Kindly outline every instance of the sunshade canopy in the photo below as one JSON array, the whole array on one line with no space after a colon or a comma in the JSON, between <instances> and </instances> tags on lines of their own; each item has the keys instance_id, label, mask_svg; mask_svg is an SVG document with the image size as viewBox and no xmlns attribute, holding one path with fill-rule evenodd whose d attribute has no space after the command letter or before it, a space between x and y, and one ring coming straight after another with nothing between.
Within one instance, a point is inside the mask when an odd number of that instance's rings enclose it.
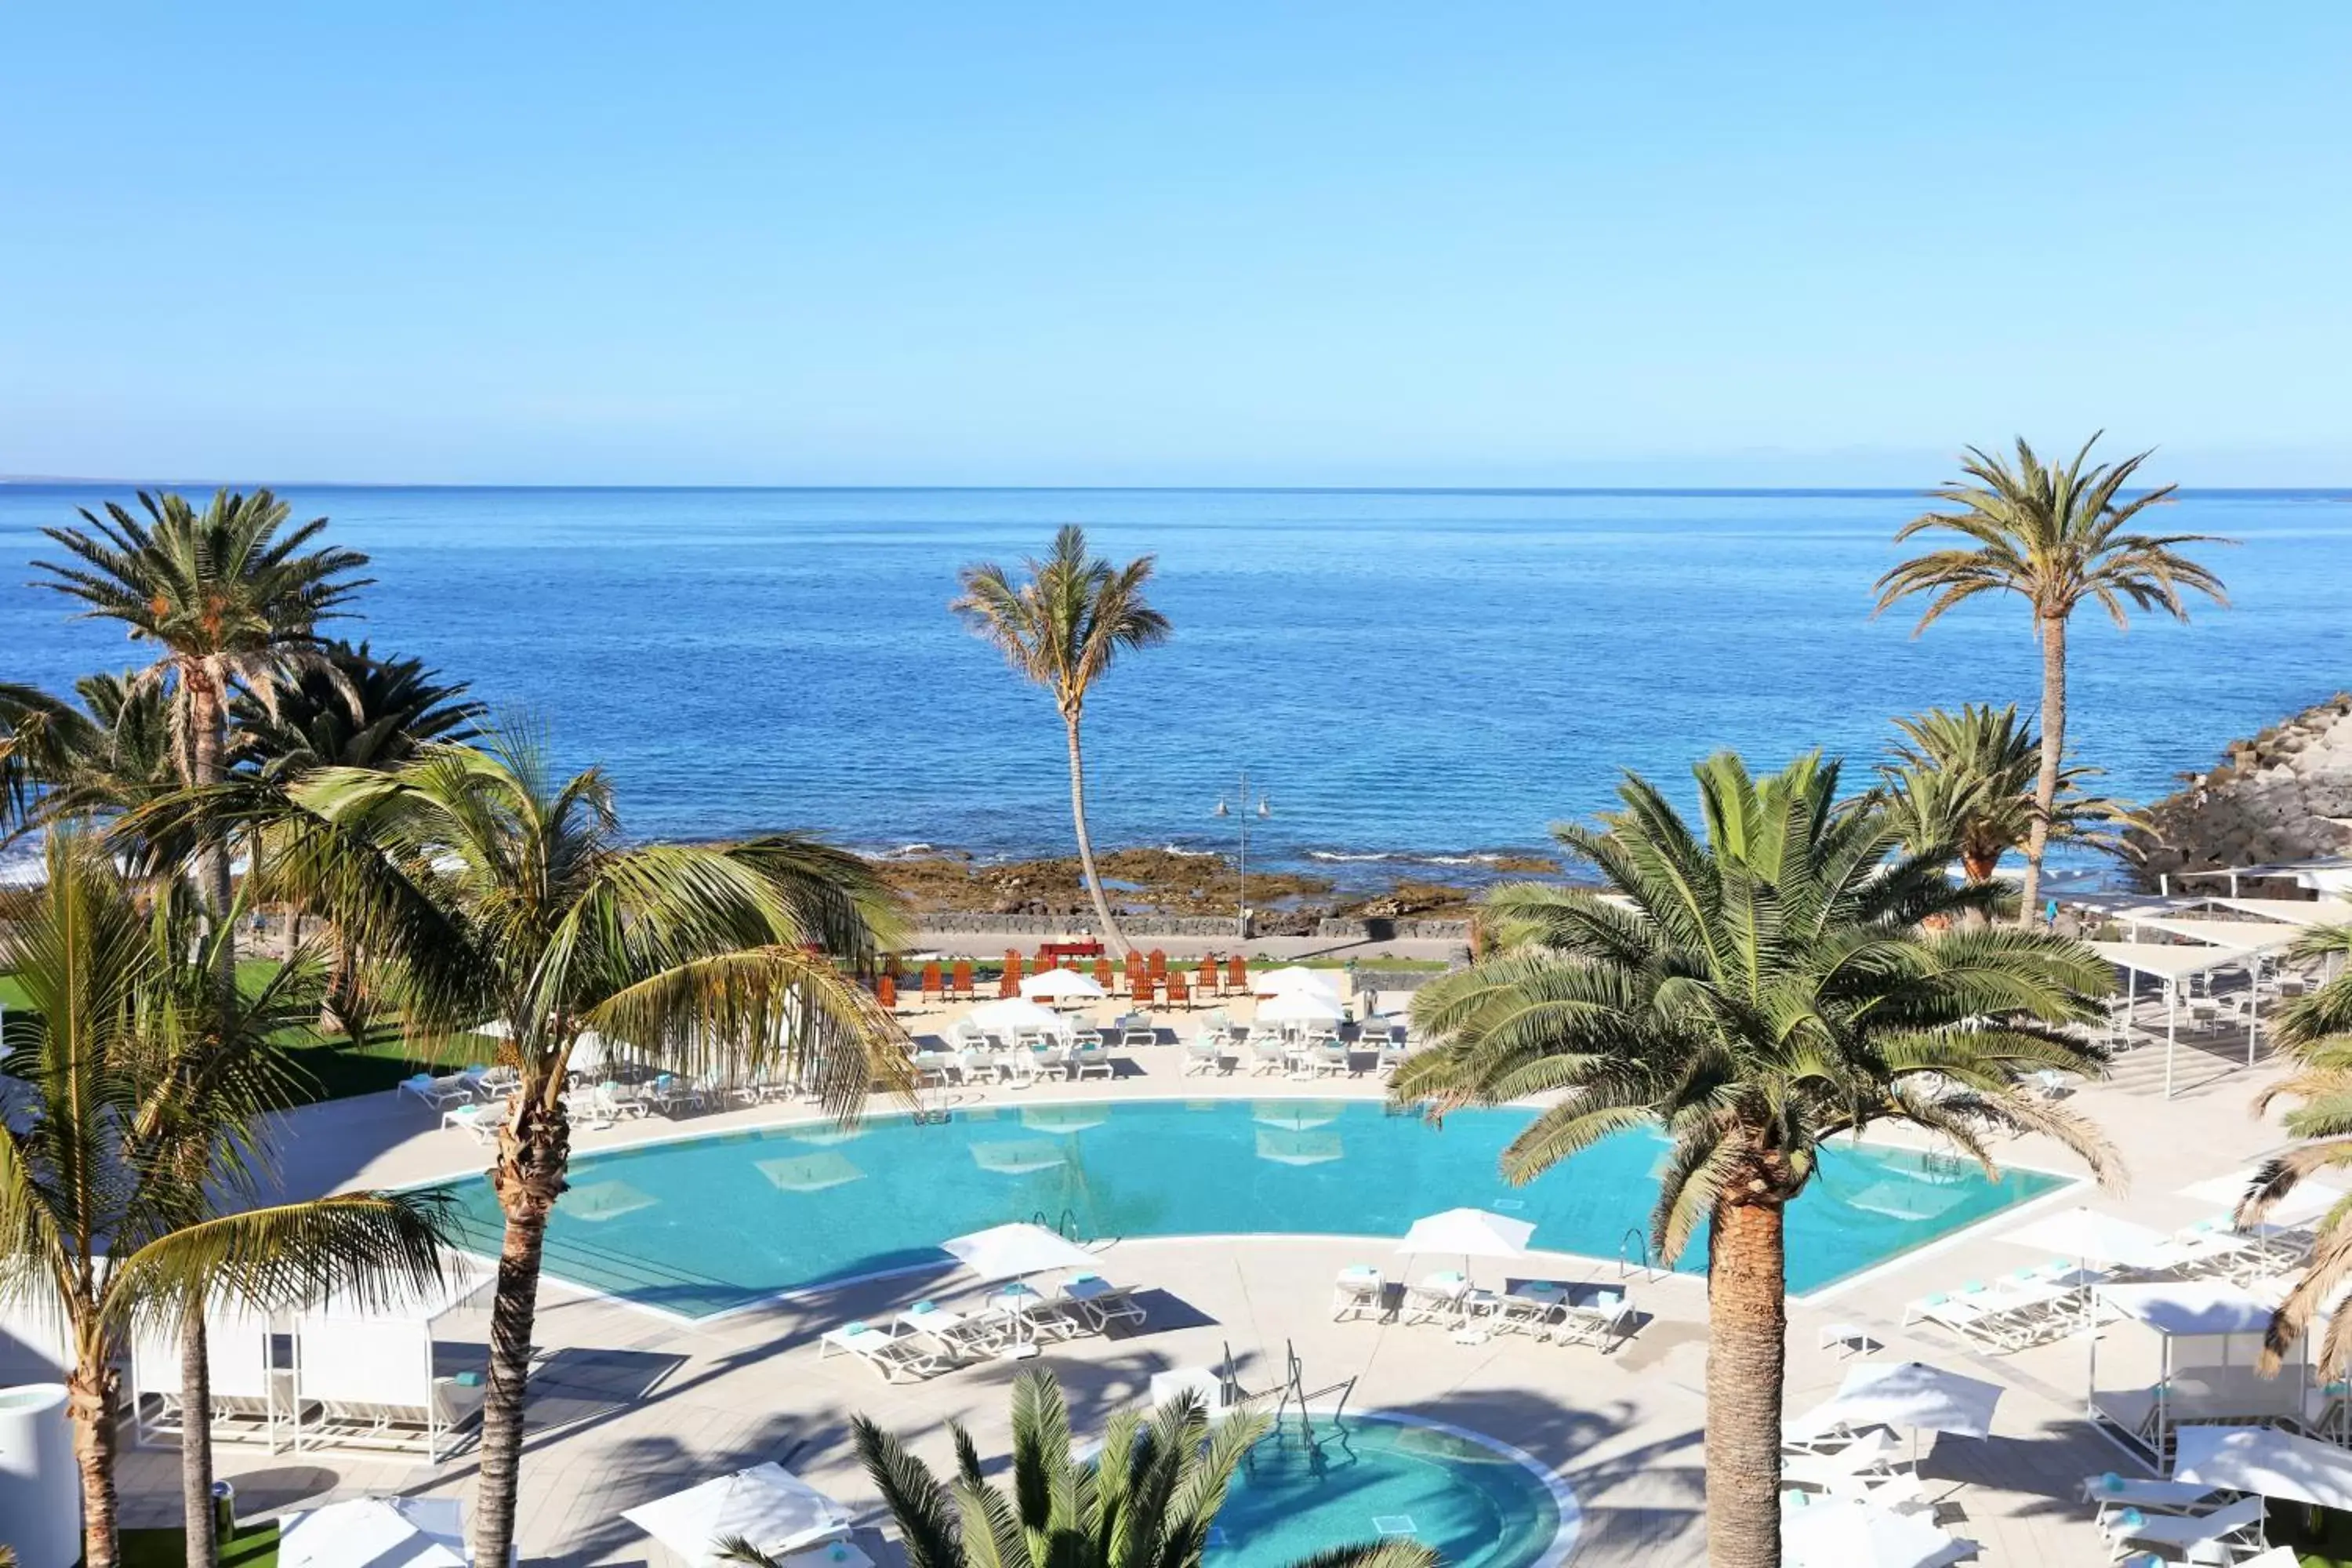
<instances>
[{"instance_id":1,"label":"sunshade canopy","mask_svg":"<svg viewBox=\"0 0 2352 1568\"><path fill-rule=\"evenodd\" d=\"M2159 1257L2168 1238L2152 1228L2083 1207L2047 1215L2001 1234L1998 1239L2080 1260L2136 1265L2148 1264Z\"/></svg>"},{"instance_id":2,"label":"sunshade canopy","mask_svg":"<svg viewBox=\"0 0 2352 1568\"><path fill-rule=\"evenodd\" d=\"M2242 952L2208 945L2096 942L2087 944L2115 967L2174 982L2218 968L2240 967L2245 961Z\"/></svg>"},{"instance_id":3,"label":"sunshade canopy","mask_svg":"<svg viewBox=\"0 0 2352 1568\"><path fill-rule=\"evenodd\" d=\"M2141 1285L2105 1287L2099 1291L2101 1301L2163 1335L2178 1338L2259 1333L2266 1330L2273 1316L2273 1307L2236 1286L2205 1281L2179 1281Z\"/></svg>"},{"instance_id":4,"label":"sunshade canopy","mask_svg":"<svg viewBox=\"0 0 2352 1568\"><path fill-rule=\"evenodd\" d=\"M2328 898L2311 900L2272 900L2229 898L2214 898L2202 900L2207 904L2270 921L2300 927L2352 923L2352 902Z\"/></svg>"},{"instance_id":5,"label":"sunshade canopy","mask_svg":"<svg viewBox=\"0 0 2352 1568\"><path fill-rule=\"evenodd\" d=\"M1096 1261L1092 1255L1052 1230L1035 1224L1013 1223L954 1238L943 1244L944 1248L983 1281L1002 1280L1057 1268L1091 1267Z\"/></svg>"},{"instance_id":6,"label":"sunshade canopy","mask_svg":"<svg viewBox=\"0 0 2352 1568\"><path fill-rule=\"evenodd\" d=\"M1021 995L1034 1000L1055 999L1097 999L1105 996L1105 990L1091 977L1074 969L1052 968L1028 976L1020 983Z\"/></svg>"},{"instance_id":7,"label":"sunshade canopy","mask_svg":"<svg viewBox=\"0 0 2352 1568\"><path fill-rule=\"evenodd\" d=\"M2176 1436L2175 1479L2339 1510L2352 1510L2352 1452L2336 1445L2294 1435L2271 1426L2198 1425L2180 1426Z\"/></svg>"},{"instance_id":8,"label":"sunshade canopy","mask_svg":"<svg viewBox=\"0 0 2352 1568\"><path fill-rule=\"evenodd\" d=\"M1916 1514L1899 1514L1849 1500L1832 1499L1786 1510L1782 1518L1783 1562L1805 1568L1940 1568L1974 1551Z\"/></svg>"},{"instance_id":9,"label":"sunshade canopy","mask_svg":"<svg viewBox=\"0 0 2352 1568\"><path fill-rule=\"evenodd\" d=\"M2343 1188L2324 1181L2305 1179L2263 1215L2265 1224L2290 1227L2304 1225L2324 1215L2346 1195ZM2233 1210L2251 1186L2258 1167L2250 1167L2228 1175L2212 1178L2181 1189L2179 1194Z\"/></svg>"},{"instance_id":10,"label":"sunshade canopy","mask_svg":"<svg viewBox=\"0 0 2352 1568\"><path fill-rule=\"evenodd\" d=\"M1260 1022L1279 1023L1338 1023L1345 1017L1345 1008L1331 995L1308 989L1278 994L1258 1006L1255 1016Z\"/></svg>"},{"instance_id":11,"label":"sunshade canopy","mask_svg":"<svg viewBox=\"0 0 2352 1568\"><path fill-rule=\"evenodd\" d=\"M623 1516L693 1564L717 1563L721 1542L739 1536L774 1556L846 1536L852 1522L847 1510L831 1498L772 1461L708 1481L687 1490L623 1512Z\"/></svg>"},{"instance_id":12,"label":"sunshade canopy","mask_svg":"<svg viewBox=\"0 0 2352 1568\"><path fill-rule=\"evenodd\" d=\"M1471 1207L1445 1211L1416 1220L1399 1246L1399 1253L1433 1253L1510 1258L1524 1256L1534 1225Z\"/></svg>"},{"instance_id":13,"label":"sunshade canopy","mask_svg":"<svg viewBox=\"0 0 2352 1568\"><path fill-rule=\"evenodd\" d=\"M2255 921L2227 921L2171 916L2125 916L2126 922L2237 952L2266 952L2284 950L2303 933L2298 926Z\"/></svg>"},{"instance_id":14,"label":"sunshade canopy","mask_svg":"<svg viewBox=\"0 0 2352 1568\"><path fill-rule=\"evenodd\" d=\"M362 1497L289 1515L282 1521L277 1554L281 1568L467 1568L461 1504L455 1499Z\"/></svg>"},{"instance_id":15,"label":"sunshade canopy","mask_svg":"<svg viewBox=\"0 0 2352 1568\"><path fill-rule=\"evenodd\" d=\"M2001 1385L1915 1362L1856 1364L1849 1371L1838 1394L1815 1415L1835 1423L1855 1427L1879 1426L1979 1438L1989 1436L1993 1411L2003 1391Z\"/></svg>"},{"instance_id":16,"label":"sunshade canopy","mask_svg":"<svg viewBox=\"0 0 2352 1568\"><path fill-rule=\"evenodd\" d=\"M1327 972L1295 965L1252 975L1250 983L1253 992L1262 995L1276 995L1303 991L1321 992L1336 1001L1341 997L1340 983Z\"/></svg>"},{"instance_id":17,"label":"sunshade canopy","mask_svg":"<svg viewBox=\"0 0 2352 1568\"><path fill-rule=\"evenodd\" d=\"M981 1029L993 1033L1008 1034L1029 1028L1059 1034L1068 1026L1062 1016L1034 1001L1024 998L1009 998L981 1005L969 1015L969 1021Z\"/></svg>"}]
</instances>

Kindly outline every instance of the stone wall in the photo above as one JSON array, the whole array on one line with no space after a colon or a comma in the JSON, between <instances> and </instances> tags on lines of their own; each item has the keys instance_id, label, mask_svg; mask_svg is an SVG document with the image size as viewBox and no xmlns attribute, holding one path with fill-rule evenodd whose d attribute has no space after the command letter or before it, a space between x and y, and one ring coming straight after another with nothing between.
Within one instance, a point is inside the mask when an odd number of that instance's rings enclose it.
<instances>
[{"instance_id":1,"label":"stone wall","mask_svg":"<svg viewBox=\"0 0 2352 1568\"><path fill-rule=\"evenodd\" d=\"M2145 858L2137 873L2144 886L2152 889L2164 873L2352 854L2352 694L2341 693L2252 737L2230 743L2219 766L2191 778L2183 789L2147 808L2153 832L2130 835Z\"/></svg>"}]
</instances>

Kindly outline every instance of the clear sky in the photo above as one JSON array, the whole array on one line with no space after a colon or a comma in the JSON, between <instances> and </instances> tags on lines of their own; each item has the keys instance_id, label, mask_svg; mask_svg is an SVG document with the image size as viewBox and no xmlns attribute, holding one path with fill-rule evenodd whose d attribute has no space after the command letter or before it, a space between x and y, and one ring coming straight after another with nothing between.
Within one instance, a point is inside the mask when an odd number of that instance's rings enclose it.
<instances>
[{"instance_id":1,"label":"clear sky","mask_svg":"<svg viewBox=\"0 0 2352 1568\"><path fill-rule=\"evenodd\" d=\"M17 5L0 9L0 473L279 481L1038 483L1908 483L1938 478L1957 446L2026 434L2059 446L2104 425L2117 444L2163 446L2165 475L2200 483L2352 483L2352 13L2342 0L2263 4L1322 5Z\"/></svg>"}]
</instances>

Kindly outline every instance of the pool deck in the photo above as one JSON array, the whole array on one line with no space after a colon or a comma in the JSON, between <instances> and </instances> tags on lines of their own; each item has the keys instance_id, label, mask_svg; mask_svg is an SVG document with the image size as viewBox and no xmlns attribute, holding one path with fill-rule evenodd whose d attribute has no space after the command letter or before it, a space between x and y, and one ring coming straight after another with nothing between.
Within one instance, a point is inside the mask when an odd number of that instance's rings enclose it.
<instances>
[{"instance_id":1,"label":"pool deck","mask_svg":"<svg viewBox=\"0 0 2352 1568\"><path fill-rule=\"evenodd\" d=\"M1215 1363L1229 1345L1251 1389L1280 1384L1286 1347L1295 1348L1311 1390L1352 1380L1350 1407L1405 1411L1496 1436L1555 1468L1577 1492L1584 1513L1576 1564L1685 1563L1703 1556L1704 1290L1696 1278L1634 1276L1628 1283L1648 1321L1614 1354L1505 1336L1462 1345L1441 1330L1329 1321L1330 1281L1341 1265L1393 1262L1384 1247L1343 1238L1209 1238L1122 1240L1102 1254L1102 1272L1145 1293L1152 1316L1139 1332L1049 1346L1042 1359L1063 1377L1081 1433L1096 1431L1108 1411L1140 1402L1154 1372ZM777 1458L878 1522L878 1502L847 1446L848 1418L868 1414L945 1470L948 1421L962 1421L992 1461L1006 1452L1008 1386L1024 1363L993 1362L892 1385L850 1357L817 1358L816 1335L843 1321L887 1314L922 1293L949 1303L969 1289L910 1279L867 1282L688 1325L549 1281L542 1292L519 1535L527 1561L586 1564L676 1562L618 1516L621 1510L742 1465ZM1995 1237L2026 1210L2015 1210L1791 1305L1787 1408L1794 1415L1833 1392L1847 1363L1817 1342L1832 1322L1864 1328L1884 1359L1922 1359L2007 1386L1990 1440L1932 1439L1919 1466L1947 1529L1980 1543L1983 1563L2102 1563L2105 1554L2074 1492L2082 1476L2137 1468L2083 1419L2086 1341L1989 1357L1937 1331L1897 1329L1906 1300L2039 1260ZM2181 1095L2167 1101L2158 1054L2142 1048L2074 1102L2105 1128L2137 1177L2129 1193L2101 1206L2167 1230L2212 1214L2177 1189L2237 1169L2285 1140L2246 1109L2272 1071L2184 1049ZM295 1192L403 1184L480 1170L486 1152L413 1101L378 1095L309 1108L287 1118L283 1181ZM446 1463L335 1450L290 1454L223 1444L219 1469L237 1483L247 1516L362 1489L467 1494L474 1473L469 1446ZM1181 1076L1179 1050L1166 1046L1136 1059L1116 1082L953 1092L997 1105L1144 1097L1379 1097L1376 1081ZM807 1107L772 1106L578 1134L580 1152L808 1119ZM128 1449L121 1470L125 1523L173 1523L179 1504L175 1450ZM2063 1152L2028 1139L2012 1146L2016 1161L2055 1172L2071 1168ZM1560 1278L1617 1281L1618 1261L1561 1258ZM481 1314L467 1310L444 1328L457 1338L486 1339ZM887 1568L901 1559L876 1529L858 1540ZM2084 1201L2088 1190L2072 1187L2034 1201L2039 1209ZM945 1018L909 1019L919 1033Z\"/></svg>"}]
</instances>

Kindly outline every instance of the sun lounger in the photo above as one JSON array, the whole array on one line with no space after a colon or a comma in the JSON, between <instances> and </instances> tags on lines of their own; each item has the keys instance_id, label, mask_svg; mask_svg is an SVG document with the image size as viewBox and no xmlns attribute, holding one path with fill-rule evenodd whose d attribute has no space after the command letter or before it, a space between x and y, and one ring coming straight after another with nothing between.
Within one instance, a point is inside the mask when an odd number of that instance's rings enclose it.
<instances>
[{"instance_id":1,"label":"sun lounger","mask_svg":"<svg viewBox=\"0 0 2352 1568\"><path fill-rule=\"evenodd\" d=\"M918 1050L911 1054L910 1063L919 1080L927 1084L943 1086L951 1082L961 1082L964 1076L963 1053L941 1050L938 1051Z\"/></svg>"},{"instance_id":2,"label":"sun lounger","mask_svg":"<svg viewBox=\"0 0 2352 1568\"><path fill-rule=\"evenodd\" d=\"M1250 1076L1266 1076L1286 1070L1289 1063L1289 1047L1278 1035L1253 1034L1246 1044L1250 1058Z\"/></svg>"},{"instance_id":3,"label":"sun lounger","mask_svg":"<svg viewBox=\"0 0 2352 1568\"><path fill-rule=\"evenodd\" d=\"M1231 1037L1222 1027L1213 1029L1204 1026L1185 1043L1182 1073L1187 1076L1206 1074L1220 1075L1226 1071L1225 1061L1231 1048Z\"/></svg>"},{"instance_id":4,"label":"sun lounger","mask_svg":"<svg viewBox=\"0 0 2352 1568\"><path fill-rule=\"evenodd\" d=\"M470 1102L475 1099L476 1079L462 1071L436 1077L429 1073L419 1073L401 1081L396 1093L414 1097L431 1110L442 1110L450 1105Z\"/></svg>"},{"instance_id":5,"label":"sun lounger","mask_svg":"<svg viewBox=\"0 0 2352 1568\"><path fill-rule=\"evenodd\" d=\"M1066 1312L1074 1308L1097 1332L1106 1332L1113 1321L1140 1325L1146 1319L1146 1309L1133 1299L1127 1288L1112 1284L1097 1274L1086 1273L1072 1277L1062 1284L1060 1297Z\"/></svg>"},{"instance_id":6,"label":"sun lounger","mask_svg":"<svg viewBox=\"0 0 2352 1568\"><path fill-rule=\"evenodd\" d=\"M1306 1061L1307 1076L1314 1078L1328 1076L1353 1076L1354 1070L1349 1048L1334 1036L1318 1039L1310 1044Z\"/></svg>"},{"instance_id":7,"label":"sun lounger","mask_svg":"<svg viewBox=\"0 0 2352 1568\"><path fill-rule=\"evenodd\" d=\"M862 1321L854 1321L823 1333L820 1340L819 1360L836 1352L853 1355L867 1365L887 1382L894 1382L900 1371L918 1377L938 1371L945 1364L943 1350L923 1348L914 1338L901 1339Z\"/></svg>"},{"instance_id":8,"label":"sun lounger","mask_svg":"<svg viewBox=\"0 0 2352 1568\"><path fill-rule=\"evenodd\" d=\"M2111 1514L2126 1508L2137 1508L2148 1514L2191 1511L2215 1496L2217 1489L2200 1483L2124 1477L2113 1472L2084 1478L2080 1493L2082 1501L2097 1505L2096 1520L2104 1524Z\"/></svg>"},{"instance_id":9,"label":"sun lounger","mask_svg":"<svg viewBox=\"0 0 2352 1568\"><path fill-rule=\"evenodd\" d=\"M1857 1477L1892 1477L1899 1450L1893 1438L1883 1429L1874 1428L1860 1437L1845 1443L1833 1452L1800 1454L1784 1458L1782 1464L1782 1487L1825 1492Z\"/></svg>"},{"instance_id":10,"label":"sun lounger","mask_svg":"<svg viewBox=\"0 0 2352 1568\"><path fill-rule=\"evenodd\" d=\"M1335 1279L1331 1310L1334 1321L1369 1315L1377 1316L1385 1310L1386 1278L1377 1267L1359 1264L1343 1268Z\"/></svg>"},{"instance_id":11,"label":"sun lounger","mask_svg":"<svg viewBox=\"0 0 2352 1568\"><path fill-rule=\"evenodd\" d=\"M1551 1335L1557 1343L1591 1346L1606 1352L1632 1337L1640 1318L1629 1296L1619 1287L1598 1287L1585 1299L1571 1299L1563 1308Z\"/></svg>"},{"instance_id":12,"label":"sun lounger","mask_svg":"<svg viewBox=\"0 0 2352 1568\"><path fill-rule=\"evenodd\" d=\"M1399 1321L1405 1324L1442 1321L1451 1324L1458 1322L1463 1315L1463 1301L1472 1287L1465 1275L1450 1271L1430 1275L1418 1284L1407 1287Z\"/></svg>"},{"instance_id":13,"label":"sun lounger","mask_svg":"<svg viewBox=\"0 0 2352 1568\"><path fill-rule=\"evenodd\" d=\"M1073 1079L1082 1079L1093 1073L1107 1079L1114 1077L1113 1064L1108 1048L1097 1035L1092 1037L1081 1037L1070 1049L1070 1075Z\"/></svg>"},{"instance_id":14,"label":"sun lounger","mask_svg":"<svg viewBox=\"0 0 2352 1568\"><path fill-rule=\"evenodd\" d=\"M472 1103L455 1106L442 1113L440 1124L443 1129L456 1129L467 1132L479 1143L491 1146L497 1142L499 1131L507 1119L507 1108L501 1105Z\"/></svg>"},{"instance_id":15,"label":"sun lounger","mask_svg":"<svg viewBox=\"0 0 2352 1568\"><path fill-rule=\"evenodd\" d=\"M968 1315L940 1307L929 1300L919 1300L896 1316L895 1324L900 1334L929 1339L943 1354L952 1359L972 1358L987 1355L997 1344L994 1321L983 1315Z\"/></svg>"},{"instance_id":16,"label":"sun lounger","mask_svg":"<svg viewBox=\"0 0 2352 1568\"><path fill-rule=\"evenodd\" d=\"M478 1373L436 1376L430 1323L416 1319L353 1319L311 1315L298 1321L294 1336L294 1447L298 1449L353 1447L416 1449L438 1464L455 1436L479 1416L486 1392Z\"/></svg>"},{"instance_id":17,"label":"sun lounger","mask_svg":"<svg viewBox=\"0 0 2352 1568\"><path fill-rule=\"evenodd\" d=\"M2137 1508L2121 1509L2103 1522L2117 1555L2129 1546L2141 1545L2170 1550L2198 1562L2230 1563L2260 1551L2267 1500L2258 1495L2250 1495L2203 1514L2151 1514Z\"/></svg>"}]
</instances>

